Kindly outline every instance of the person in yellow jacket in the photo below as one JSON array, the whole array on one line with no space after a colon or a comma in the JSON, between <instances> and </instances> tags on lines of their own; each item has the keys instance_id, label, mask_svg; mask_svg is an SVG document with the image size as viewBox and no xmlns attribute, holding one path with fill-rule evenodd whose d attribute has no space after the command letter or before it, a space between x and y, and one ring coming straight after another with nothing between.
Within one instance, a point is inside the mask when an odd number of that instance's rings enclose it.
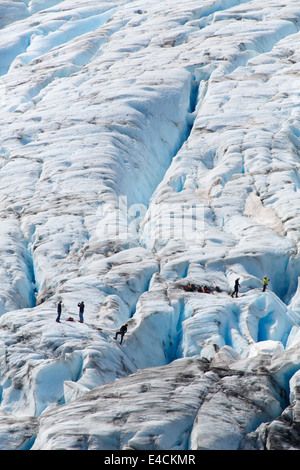
<instances>
[{"instance_id":1,"label":"person in yellow jacket","mask_svg":"<svg viewBox=\"0 0 300 470\"><path fill-rule=\"evenodd\" d=\"M263 282L263 292L265 292L267 286L269 281L271 280L269 279L265 276L264 275Z\"/></svg>"}]
</instances>

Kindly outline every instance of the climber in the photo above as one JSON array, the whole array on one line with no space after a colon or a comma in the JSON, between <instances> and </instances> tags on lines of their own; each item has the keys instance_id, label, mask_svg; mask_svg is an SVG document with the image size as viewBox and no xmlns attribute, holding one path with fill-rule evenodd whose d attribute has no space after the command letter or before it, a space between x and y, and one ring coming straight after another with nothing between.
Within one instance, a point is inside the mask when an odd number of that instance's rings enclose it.
<instances>
[{"instance_id":1,"label":"climber","mask_svg":"<svg viewBox=\"0 0 300 470\"><path fill-rule=\"evenodd\" d=\"M234 287L234 291L232 292L231 297L235 296L233 295L235 294L237 298L238 296L238 289L240 286L239 282L240 278L237 278L235 281Z\"/></svg>"},{"instance_id":2,"label":"climber","mask_svg":"<svg viewBox=\"0 0 300 470\"><path fill-rule=\"evenodd\" d=\"M114 339L117 339L117 337L120 333L121 337L120 344L122 344L123 338L125 334L127 331L127 329L128 323L126 323L119 329L120 330L116 332Z\"/></svg>"},{"instance_id":3,"label":"climber","mask_svg":"<svg viewBox=\"0 0 300 470\"><path fill-rule=\"evenodd\" d=\"M62 310L62 301L60 300L57 306L57 315L56 322L60 323L60 318Z\"/></svg>"},{"instance_id":4,"label":"climber","mask_svg":"<svg viewBox=\"0 0 300 470\"><path fill-rule=\"evenodd\" d=\"M83 301L78 303L79 311L79 322L82 323L83 323L83 317L84 309L85 305L84 307L84 303Z\"/></svg>"},{"instance_id":5,"label":"climber","mask_svg":"<svg viewBox=\"0 0 300 470\"><path fill-rule=\"evenodd\" d=\"M263 279L263 292L265 292L267 286L269 281L271 280L267 278L267 277L266 275Z\"/></svg>"},{"instance_id":6,"label":"climber","mask_svg":"<svg viewBox=\"0 0 300 470\"><path fill-rule=\"evenodd\" d=\"M209 287L205 286L203 286L202 289L203 292L208 294L211 293L211 289Z\"/></svg>"},{"instance_id":7,"label":"climber","mask_svg":"<svg viewBox=\"0 0 300 470\"><path fill-rule=\"evenodd\" d=\"M183 290L187 292L191 292L195 291L196 288L194 284L188 283L187 285L183 286L182 287Z\"/></svg>"}]
</instances>

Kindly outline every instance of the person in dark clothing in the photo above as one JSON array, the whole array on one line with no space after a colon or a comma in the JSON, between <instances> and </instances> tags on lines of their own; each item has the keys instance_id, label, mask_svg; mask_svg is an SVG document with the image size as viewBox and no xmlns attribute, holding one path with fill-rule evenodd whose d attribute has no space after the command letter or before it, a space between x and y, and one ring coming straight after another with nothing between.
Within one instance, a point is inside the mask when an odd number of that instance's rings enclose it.
<instances>
[{"instance_id":1,"label":"person in dark clothing","mask_svg":"<svg viewBox=\"0 0 300 470\"><path fill-rule=\"evenodd\" d=\"M57 306L57 315L56 322L59 322L60 324L60 318L62 310L62 301L59 301L58 305Z\"/></svg>"},{"instance_id":2,"label":"person in dark clothing","mask_svg":"<svg viewBox=\"0 0 300 470\"><path fill-rule=\"evenodd\" d=\"M127 329L128 323L127 323L122 326L121 326L120 330L116 332L114 339L117 339L118 335L122 335L121 336L120 344L122 344L123 338L125 334L127 331Z\"/></svg>"},{"instance_id":3,"label":"person in dark clothing","mask_svg":"<svg viewBox=\"0 0 300 470\"><path fill-rule=\"evenodd\" d=\"M237 278L235 281L234 287L234 291L232 292L231 297L235 296L234 295L234 293L237 298L238 296L238 290L240 286L239 281L240 278Z\"/></svg>"},{"instance_id":4,"label":"person in dark clothing","mask_svg":"<svg viewBox=\"0 0 300 470\"><path fill-rule=\"evenodd\" d=\"M82 323L83 323L83 318L84 308L85 306L83 301L78 303L79 311L79 322Z\"/></svg>"}]
</instances>

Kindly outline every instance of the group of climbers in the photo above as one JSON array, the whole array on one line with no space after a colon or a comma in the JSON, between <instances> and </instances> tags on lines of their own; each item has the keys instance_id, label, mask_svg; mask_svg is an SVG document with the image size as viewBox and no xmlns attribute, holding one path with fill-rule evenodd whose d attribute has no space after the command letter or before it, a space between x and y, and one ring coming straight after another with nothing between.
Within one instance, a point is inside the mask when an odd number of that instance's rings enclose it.
<instances>
[{"instance_id":1,"label":"group of climbers","mask_svg":"<svg viewBox=\"0 0 300 470\"><path fill-rule=\"evenodd\" d=\"M119 335L121 336L120 343L121 344L122 344L124 336L127 331L128 323L125 323L125 324L121 326L119 330L116 333L114 339L116 339ZM79 311L79 322L82 323L84 322L83 315L85 306L83 301L82 301L78 303ZM62 303L61 299L58 303L57 308L57 313L56 322L61 324L60 320L62 311ZM69 317L68 316L67 321L74 321L73 317Z\"/></svg>"},{"instance_id":2,"label":"group of climbers","mask_svg":"<svg viewBox=\"0 0 300 470\"><path fill-rule=\"evenodd\" d=\"M84 322L83 315L85 306L83 301L82 301L78 303L79 311L79 322L82 323ZM56 322L59 323L60 323L60 319L62 311L62 303L61 299L58 303L57 308L57 313ZM68 316L67 321L73 321L75 320L71 317L69 317Z\"/></svg>"},{"instance_id":3,"label":"group of climbers","mask_svg":"<svg viewBox=\"0 0 300 470\"><path fill-rule=\"evenodd\" d=\"M196 292L211 293L215 291L216 292L221 292L220 288L217 286L216 286L212 288L205 285L203 286L198 286L194 284L190 283L189 283L186 285L181 286L182 289L187 292Z\"/></svg>"},{"instance_id":4,"label":"group of climbers","mask_svg":"<svg viewBox=\"0 0 300 470\"><path fill-rule=\"evenodd\" d=\"M214 291L217 292L221 292L220 288L217 286L213 288L210 288L206 286L197 286L194 284L189 283L181 288L187 292L197 292L210 293ZM122 344L124 336L127 331L128 323L123 324L115 334L114 339L116 340L120 334L120 344ZM234 289L232 293L231 292L231 297L238 297L238 293L240 285L240 278L236 278L234 285ZM79 322L84 323L83 316L85 306L83 301L78 303L79 311ZM57 313L56 322L60 323L60 319L62 311L62 301L60 300L57 306ZM264 275L263 282L263 288L262 290L264 293L270 280ZM68 317L67 320L70 321L74 321L73 317Z\"/></svg>"},{"instance_id":5,"label":"group of climbers","mask_svg":"<svg viewBox=\"0 0 300 470\"><path fill-rule=\"evenodd\" d=\"M234 294L236 298L238 297L238 293L240 285L239 282L240 278L238 278L235 280L234 289L232 293L231 292L231 297L234 297ZM270 279L267 278L267 276L264 276L263 281L263 287L262 291L265 292L268 284L270 280Z\"/></svg>"},{"instance_id":6,"label":"group of climbers","mask_svg":"<svg viewBox=\"0 0 300 470\"><path fill-rule=\"evenodd\" d=\"M185 292L192 292L211 293L215 292L219 293L223 291L217 286L213 287L209 287L205 285L203 286L198 286L194 284L190 283L188 283L188 284L180 286ZM231 297L238 297L238 294L240 285L239 280L240 282L240 278L236 278L234 285L234 289L232 293L231 292ZM263 291L264 293L270 280L266 275L263 279Z\"/></svg>"},{"instance_id":7,"label":"group of climbers","mask_svg":"<svg viewBox=\"0 0 300 470\"><path fill-rule=\"evenodd\" d=\"M197 286L194 284L189 283L189 284L181 287L187 292L197 292L210 293L215 291L216 292L221 292L221 290L217 285L213 288L212 288L205 286ZM125 325L121 326L121 327L116 333L114 339L118 339L117 338L119 334L121 337L120 344L122 344L123 339L124 335L127 331L128 322ZM237 278L235 281L234 290L231 295L231 297L233 297L235 293L236 297L238 297L238 290L240 286L239 282L240 278ZM270 280L265 276L264 275L263 282L263 287L262 291L265 292L267 286Z\"/></svg>"}]
</instances>

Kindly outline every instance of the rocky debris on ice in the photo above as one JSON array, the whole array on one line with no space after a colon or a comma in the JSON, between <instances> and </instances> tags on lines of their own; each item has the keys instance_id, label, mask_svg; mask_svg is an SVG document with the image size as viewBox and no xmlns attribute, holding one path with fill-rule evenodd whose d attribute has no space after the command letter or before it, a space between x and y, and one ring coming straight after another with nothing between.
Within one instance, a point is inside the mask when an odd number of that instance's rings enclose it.
<instances>
[{"instance_id":1,"label":"rocky debris on ice","mask_svg":"<svg viewBox=\"0 0 300 470\"><path fill-rule=\"evenodd\" d=\"M262 370L257 374L237 370L233 371L227 366L220 367L198 358L179 359L168 366L141 371L115 383L113 388L108 384L92 391L70 404L61 407L59 416L54 409L44 413L39 420L39 434L32 449L107 449L138 450L167 449L180 450L188 448L193 449L237 449L246 434L261 422L270 420L281 412L281 390L273 382L269 374Z\"/></svg>"},{"instance_id":2,"label":"rocky debris on ice","mask_svg":"<svg viewBox=\"0 0 300 470\"><path fill-rule=\"evenodd\" d=\"M26 450L30 449L35 439L36 433L38 428L38 424L36 418L30 416L18 417L1 412L0 417L1 428L0 435L1 449L6 450Z\"/></svg>"},{"instance_id":3,"label":"rocky debris on ice","mask_svg":"<svg viewBox=\"0 0 300 470\"><path fill-rule=\"evenodd\" d=\"M245 370L236 352L228 346L222 347L211 362L197 357L180 359L167 366L139 371L127 378L115 382L113 389L107 384L86 394L81 398L60 408L59 418L54 408L42 414L39 420L39 434L32 449L129 449L133 450L152 449L232 450L253 448L258 448L261 443L254 445L254 435L265 435L260 429L275 427L282 410L287 402L285 390L274 381L270 372L272 365L272 346L268 345L268 351L258 357L256 361L248 361L249 368ZM279 431L282 441L275 432L275 443L269 448L284 448L283 439L291 446L295 446L298 426L298 417L290 412L288 407L283 413L290 417L285 419ZM78 429L78 416L84 417ZM290 433L295 436L293 440L289 438ZM294 410L298 399L296 395ZM271 425L261 424L269 421ZM279 354L278 360L283 362ZM106 432L98 432L103 428Z\"/></svg>"},{"instance_id":4,"label":"rocky debris on ice","mask_svg":"<svg viewBox=\"0 0 300 470\"><path fill-rule=\"evenodd\" d=\"M277 418L271 422L262 424L254 431L247 435L241 447L242 450L300 450L300 434L299 411L300 406L299 399L299 387L294 389L295 399L291 405L285 409L283 413Z\"/></svg>"}]
</instances>

